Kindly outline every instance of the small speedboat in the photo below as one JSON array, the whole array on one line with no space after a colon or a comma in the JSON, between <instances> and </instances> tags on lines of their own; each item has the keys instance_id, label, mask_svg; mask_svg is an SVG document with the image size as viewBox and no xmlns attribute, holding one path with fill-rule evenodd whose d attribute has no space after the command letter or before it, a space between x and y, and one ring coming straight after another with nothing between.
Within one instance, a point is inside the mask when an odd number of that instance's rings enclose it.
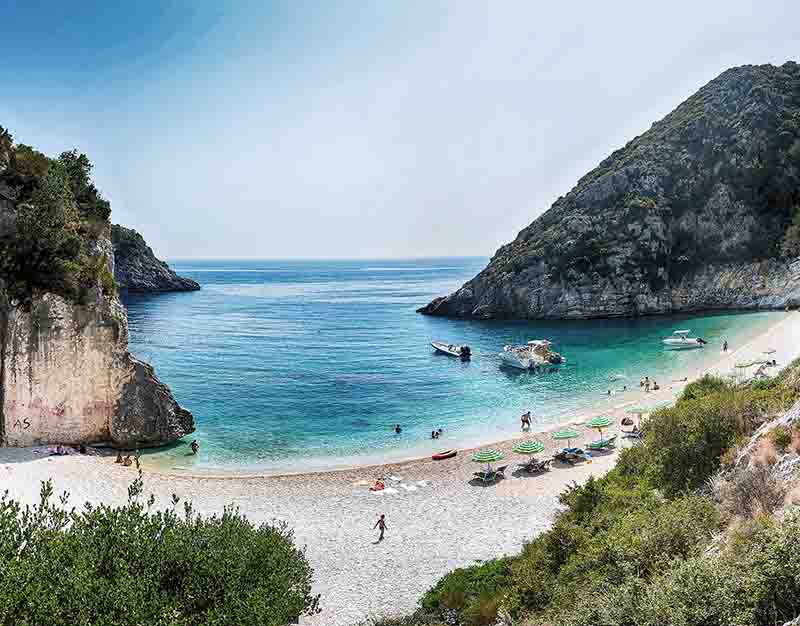
<instances>
[{"instance_id":1,"label":"small speedboat","mask_svg":"<svg viewBox=\"0 0 800 626\"><path fill-rule=\"evenodd\" d=\"M457 450L453 449L438 453L432 455L432 460L443 460L455 457L457 454Z\"/></svg>"},{"instance_id":2,"label":"small speedboat","mask_svg":"<svg viewBox=\"0 0 800 626\"><path fill-rule=\"evenodd\" d=\"M530 370L534 370L546 366L564 364L567 358L552 350L552 343L546 339L528 341L527 345L521 346L505 345L503 351L499 355L501 365L505 365L519 369Z\"/></svg>"},{"instance_id":3,"label":"small speedboat","mask_svg":"<svg viewBox=\"0 0 800 626\"><path fill-rule=\"evenodd\" d=\"M471 348L467 345L460 345L450 344L439 341L432 341L431 345L437 352L467 360L471 359Z\"/></svg>"},{"instance_id":4,"label":"small speedboat","mask_svg":"<svg viewBox=\"0 0 800 626\"><path fill-rule=\"evenodd\" d=\"M684 330L676 330L673 332L673 336L663 339L662 342L668 349L691 349L702 348L708 343L700 337L690 337L690 330L686 329Z\"/></svg>"}]
</instances>

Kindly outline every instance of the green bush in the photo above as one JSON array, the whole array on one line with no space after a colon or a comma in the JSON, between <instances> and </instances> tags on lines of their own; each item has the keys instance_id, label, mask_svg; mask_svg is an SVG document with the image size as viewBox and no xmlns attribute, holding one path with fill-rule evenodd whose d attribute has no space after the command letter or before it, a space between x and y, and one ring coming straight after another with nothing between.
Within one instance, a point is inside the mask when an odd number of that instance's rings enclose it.
<instances>
[{"instance_id":1,"label":"green bush","mask_svg":"<svg viewBox=\"0 0 800 626\"><path fill-rule=\"evenodd\" d=\"M81 511L68 510L66 496L54 505L50 483L43 484L40 504L27 509L4 496L0 500L0 626L144 625L178 626L201 625L282 626L317 610L318 598L310 594L312 571L302 551L293 545L291 532L284 525L256 527L233 508L206 519L194 513L188 504L180 516L173 510L153 511L153 498L146 504L140 503L141 483L140 479L129 489L129 503L120 507L86 505Z\"/></svg>"},{"instance_id":2,"label":"green bush","mask_svg":"<svg viewBox=\"0 0 800 626\"><path fill-rule=\"evenodd\" d=\"M782 453L785 453L792 441L792 432L784 426L778 426L770 432L770 437L777 450Z\"/></svg>"},{"instance_id":3,"label":"green bush","mask_svg":"<svg viewBox=\"0 0 800 626\"><path fill-rule=\"evenodd\" d=\"M465 624L479 626L492 622L496 616L497 605L493 600L499 590L510 583L510 571L511 559L497 559L469 568L459 568L446 575L430 590L424 595L420 603L423 612L432 615L443 616L449 609L461 614Z\"/></svg>"},{"instance_id":4,"label":"green bush","mask_svg":"<svg viewBox=\"0 0 800 626\"><path fill-rule=\"evenodd\" d=\"M730 389L733 385L720 378L707 374L699 379L688 384L685 388L679 400L679 402L699 399L703 397Z\"/></svg>"}]
</instances>

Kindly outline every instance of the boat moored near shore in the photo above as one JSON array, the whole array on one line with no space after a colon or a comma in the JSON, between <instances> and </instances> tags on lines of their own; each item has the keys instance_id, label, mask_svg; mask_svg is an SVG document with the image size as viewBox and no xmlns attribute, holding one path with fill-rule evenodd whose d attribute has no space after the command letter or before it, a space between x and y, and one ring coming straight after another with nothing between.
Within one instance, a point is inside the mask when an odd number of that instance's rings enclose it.
<instances>
[{"instance_id":1,"label":"boat moored near shore","mask_svg":"<svg viewBox=\"0 0 800 626\"><path fill-rule=\"evenodd\" d=\"M545 339L529 341L525 346L521 346L505 345L503 351L499 355L501 364L518 369L533 370L547 366L565 364L566 358L560 354L552 350L552 343Z\"/></svg>"},{"instance_id":2,"label":"boat moored near shore","mask_svg":"<svg viewBox=\"0 0 800 626\"><path fill-rule=\"evenodd\" d=\"M668 349L689 349L702 348L708 343L700 337L689 337L690 330L686 329L684 330L675 330L672 337L665 338L661 341Z\"/></svg>"},{"instance_id":3,"label":"boat moored near shore","mask_svg":"<svg viewBox=\"0 0 800 626\"><path fill-rule=\"evenodd\" d=\"M469 360L471 357L471 348L467 345L460 345L450 344L439 341L432 341L431 345L437 352L451 356L458 357L464 360Z\"/></svg>"}]
</instances>

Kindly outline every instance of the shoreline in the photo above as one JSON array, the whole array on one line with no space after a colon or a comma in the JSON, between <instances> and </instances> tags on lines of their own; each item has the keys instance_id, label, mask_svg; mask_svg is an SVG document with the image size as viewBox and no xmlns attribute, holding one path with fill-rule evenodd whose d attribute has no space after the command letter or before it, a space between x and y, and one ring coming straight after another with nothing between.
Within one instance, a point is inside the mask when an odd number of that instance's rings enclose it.
<instances>
[{"instance_id":1,"label":"shoreline","mask_svg":"<svg viewBox=\"0 0 800 626\"><path fill-rule=\"evenodd\" d=\"M549 471L531 477L515 470L528 457L509 452L517 436L492 445L507 453L500 465L509 465L504 479L487 486L469 480L479 466L472 462L467 447L454 458L442 461L420 458L400 462L338 469L321 472L274 475L211 475L166 474L144 468L144 497L152 493L156 509L172 508L174 495L193 504L196 512L205 516L217 515L226 505L238 508L253 524L286 523L292 528L296 545L304 550L314 571L313 592L321 595L321 614L300 619L302 626L354 626L375 618L412 612L420 596L445 574L457 568L519 552L530 539L550 527L554 515L560 510L559 494L570 485L601 476L614 467L621 449L631 444L623 438L612 452L593 455L591 460L571 467L554 463ZM119 505L127 502L129 485L136 477L136 469L115 464L113 456L46 456L28 448L1 448L0 453L0 488L24 505L38 503L41 481L52 480L55 493L68 492L68 506L80 506L84 503ZM690 380L707 371L722 372L738 360L773 347L780 367L800 356L800 314L788 314L726 355L711 354L698 372L684 373ZM601 412L620 415L625 407L646 397L648 405L672 400L684 384L665 384L658 393L635 392ZM546 443L545 455L561 445L546 434L561 424L548 424L544 430L521 436L537 437ZM373 528L377 514L385 514L388 525L386 540L378 543ZM388 489L376 494L368 491L377 479L384 479ZM597 432L582 428L577 444ZM565 422L586 421L588 415Z\"/></svg>"},{"instance_id":2,"label":"shoreline","mask_svg":"<svg viewBox=\"0 0 800 626\"><path fill-rule=\"evenodd\" d=\"M592 432L581 430L583 423L598 415L606 415L618 422L627 407L634 405L654 405L653 409L674 402L684 386L708 374L724 377L734 370L733 365L747 356L754 358L762 353L755 349L754 343L766 340L782 326L796 319L800 322L800 311L783 312L783 317L747 339L745 343L727 353L718 352L717 357L681 372L687 380L672 380L657 391L646 392L636 386L628 391L625 399L611 406L601 405L600 401L578 413L571 419L538 424L543 428L536 429L536 425L528 432L521 431L513 436L483 441L455 442L452 448L462 457L482 448L495 448L507 453L519 439L540 438L546 446L543 454L550 454L555 449L562 447L550 438L551 433L566 427L573 427L579 430L580 438ZM382 469L394 471L401 471L408 466L420 463L432 463L430 455L422 456L409 450L409 455L383 462L365 455L364 462L351 461L321 469L291 471L283 470L250 471L237 469L225 470L177 470L163 467L159 462L147 462L147 454L141 457L142 466L147 472L165 477L219 480L236 480L277 479L281 478L331 476L369 470L375 473ZM789 363L779 361L779 365L784 366ZM444 461L432 462L441 466ZM795 356L800 357L800 347ZM612 428L620 426L616 422Z\"/></svg>"}]
</instances>

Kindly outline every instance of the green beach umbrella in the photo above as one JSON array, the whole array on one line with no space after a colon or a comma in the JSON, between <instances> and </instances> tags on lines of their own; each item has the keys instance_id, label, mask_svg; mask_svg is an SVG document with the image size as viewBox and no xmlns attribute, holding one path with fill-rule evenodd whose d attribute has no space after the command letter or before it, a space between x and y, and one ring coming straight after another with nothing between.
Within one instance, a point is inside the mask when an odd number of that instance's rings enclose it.
<instances>
[{"instance_id":1,"label":"green beach umbrella","mask_svg":"<svg viewBox=\"0 0 800 626\"><path fill-rule=\"evenodd\" d=\"M602 432L604 428L608 428L612 423L612 419L608 417L604 416L596 416L587 422L587 426L594 429L598 429L600 434L602 440Z\"/></svg>"},{"instance_id":2,"label":"green beach umbrella","mask_svg":"<svg viewBox=\"0 0 800 626\"><path fill-rule=\"evenodd\" d=\"M544 443L538 440L528 440L515 444L512 448L514 452L521 454L531 455L531 456L544 451L545 447Z\"/></svg>"},{"instance_id":3,"label":"green beach umbrella","mask_svg":"<svg viewBox=\"0 0 800 626\"><path fill-rule=\"evenodd\" d=\"M486 463L488 467L490 463L500 460L504 458L503 452L493 449L488 449L484 450L481 450L473 454L472 459L473 462Z\"/></svg>"},{"instance_id":4,"label":"green beach umbrella","mask_svg":"<svg viewBox=\"0 0 800 626\"><path fill-rule=\"evenodd\" d=\"M613 421L611 418L604 416L596 416L586 423L588 427L602 429L607 428L611 425Z\"/></svg>"},{"instance_id":5,"label":"green beach umbrella","mask_svg":"<svg viewBox=\"0 0 800 626\"><path fill-rule=\"evenodd\" d=\"M570 440L578 437L578 432L573 429L563 429L553 433L551 436L554 440L568 440L568 447L570 447Z\"/></svg>"}]
</instances>

